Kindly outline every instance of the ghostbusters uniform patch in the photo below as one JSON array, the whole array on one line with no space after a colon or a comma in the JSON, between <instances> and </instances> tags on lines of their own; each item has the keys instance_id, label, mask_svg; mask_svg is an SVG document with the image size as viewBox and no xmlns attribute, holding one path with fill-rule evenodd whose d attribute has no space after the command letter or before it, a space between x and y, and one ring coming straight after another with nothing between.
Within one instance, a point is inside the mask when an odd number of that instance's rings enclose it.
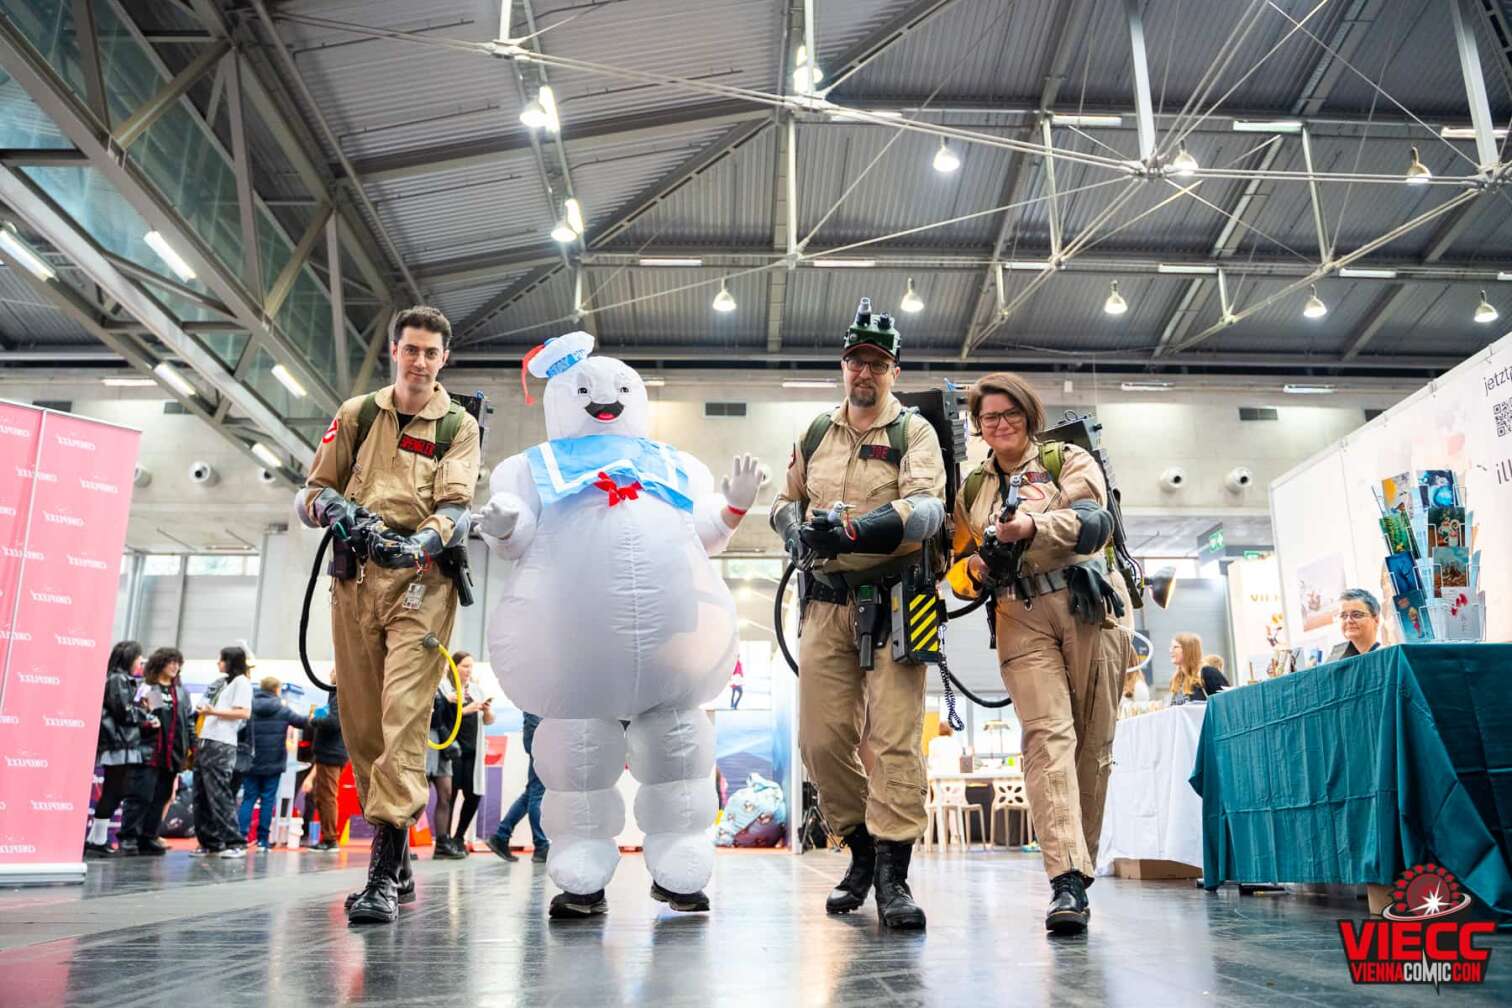
<instances>
[{"instance_id":1,"label":"ghostbusters uniform patch","mask_svg":"<svg viewBox=\"0 0 1512 1008\"><path fill-rule=\"evenodd\" d=\"M338 433L339 427L339 417L333 419L332 423L320 440L322 444L328 444L334 441Z\"/></svg>"}]
</instances>

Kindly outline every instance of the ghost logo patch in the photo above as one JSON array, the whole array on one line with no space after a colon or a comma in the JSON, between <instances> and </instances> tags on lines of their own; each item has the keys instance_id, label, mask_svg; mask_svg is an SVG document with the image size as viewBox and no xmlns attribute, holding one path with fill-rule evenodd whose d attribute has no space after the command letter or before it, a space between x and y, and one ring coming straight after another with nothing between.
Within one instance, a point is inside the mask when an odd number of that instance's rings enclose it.
<instances>
[{"instance_id":1,"label":"ghost logo patch","mask_svg":"<svg viewBox=\"0 0 1512 1008\"><path fill-rule=\"evenodd\" d=\"M333 419L332 423L321 439L321 444L328 444L334 441L338 433L339 427L339 417Z\"/></svg>"},{"instance_id":2,"label":"ghost logo patch","mask_svg":"<svg viewBox=\"0 0 1512 1008\"><path fill-rule=\"evenodd\" d=\"M401 436L398 447L402 450L407 451L430 458L435 458L436 444L407 434Z\"/></svg>"}]
</instances>

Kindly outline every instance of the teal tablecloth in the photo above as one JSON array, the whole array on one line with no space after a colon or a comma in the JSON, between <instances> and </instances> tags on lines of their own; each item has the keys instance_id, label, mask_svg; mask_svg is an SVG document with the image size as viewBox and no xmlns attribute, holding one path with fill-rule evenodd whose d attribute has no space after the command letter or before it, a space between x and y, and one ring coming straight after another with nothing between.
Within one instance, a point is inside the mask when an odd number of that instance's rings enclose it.
<instances>
[{"instance_id":1,"label":"teal tablecloth","mask_svg":"<svg viewBox=\"0 0 1512 1008\"><path fill-rule=\"evenodd\" d=\"M1390 884L1405 867L1432 859L1450 869L1471 893L1496 911L1503 928L1512 922L1512 644L1443 644L1393 647L1216 695L1210 699L1191 781L1203 800L1204 885L1214 889L1226 881L1364 884Z\"/></svg>"}]
</instances>

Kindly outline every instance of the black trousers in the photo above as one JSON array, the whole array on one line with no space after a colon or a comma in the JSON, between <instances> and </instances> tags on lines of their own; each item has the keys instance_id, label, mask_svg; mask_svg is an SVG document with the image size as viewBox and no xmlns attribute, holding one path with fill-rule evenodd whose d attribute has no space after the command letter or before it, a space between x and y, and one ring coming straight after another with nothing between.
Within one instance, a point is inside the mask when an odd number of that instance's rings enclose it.
<instances>
[{"instance_id":1,"label":"black trousers","mask_svg":"<svg viewBox=\"0 0 1512 1008\"><path fill-rule=\"evenodd\" d=\"M217 851L230 846L244 846L245 842L237 823L237 795L232 785L236 756L236 746L201 738L195 759L194 778L194 825L199 844L208 850Z\"/></svg>"},{"instance_id":2,"label":"black trousers","mask_svg":"<svg viewBox=\"0 0 1512 1008\"><path fill-rule=\"evenodd\" d=\"M128 793L131 773L136 769L138 765L114 765L103 767L103 782L100 796L94 805L93 818L109 821Z\"/></svg>"},{"instance_id":3,"label":"black trousers","mask_svg":"<svg viewBox=\"0 0 1512 1008\"><path fill-rule=\"evenodd\" d=\"M170 769L144 765L132 767L129 792L123 804L122 827L119 833L119 841L122 847L157 838L164 812L173 795L176 774Z\"/></svg>"}]
</instances>

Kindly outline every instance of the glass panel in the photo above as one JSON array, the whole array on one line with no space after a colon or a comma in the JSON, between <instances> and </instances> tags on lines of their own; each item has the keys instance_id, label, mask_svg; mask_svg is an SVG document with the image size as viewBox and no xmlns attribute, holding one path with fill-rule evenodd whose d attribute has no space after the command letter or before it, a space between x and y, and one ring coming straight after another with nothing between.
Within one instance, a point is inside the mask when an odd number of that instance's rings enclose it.
<instances>
[{"instance_id":1,"label":"glass panel","mask_svg":"<svg viewBox=\"0 0 1512 1008\"><path fill-rule=\"evenodd\" d=\"M87 90L69 0L0 0L0 8L21 33L79 97L87 99Z\"/></svg>"},{"instance_id":2,"label":"glass panel","mask_svg":"<svg viewBox=\"0 0 1512 1008\"><path fill-rule=\"evenodd\" d=\"M73 146L51 120L30 98L16 81L0 70L0 147L15 149L67 149Z\"/></svg>"},{"instance_id":3,"label":"glass panel","mask_svg":"<svg viewBox=\"0 0 1512 1008\"><path fill-rule=\"evenodd\" d=\"M175 555L152 554L144 557L143 576L177 576L180 571L181 556Z\"/></svg>"},{"instance_id":4,"label":"glass panel","mask_svg":"<svg viewBox=\"0 0 1512 1008\"><path fill-rule=\"evenodd\" d=\"M330 300L308 266L300 270L276 317L277 324L292 344L306 353L315 369L325 375L335 376L334 340L331 333ZM293 246L269 214L264 211L258 214L258 240L264 279L270 288L293 254Z\"/></svg>"},{"instance_id":5,"label":"glass panel","mask_svg":"<svg viewBox=\"0 0 1512 1008\"><path fill-rule=\"evenodd\" d=\"M246 332L205 332L193 334L194 338L219 358L229 368L234 369L250 337Z\"/></svg>"},{"instance_id":6,"label":"glass panel","mask_svg":"<svg viewBox=\"0 0 1512 1008\"><path fill-rule=\"evenodd\" d=\"M270 372L276 360L260 347L255 352L254 360L243 381L271 408L282 417L294 421L304 418L311 420L311 424L291 424L306 441L313 444L313 438L323 433L329 420L327 413L308 396L301 398L294 397ZM312 426L320 428L312 431Z\"/></svg>"},{"instance_id":7,"label":"glass panel","mask_svg":"<svg viewBox=\"0 0 1512 1008\"><path fill-rule=\"evenodd\" d=\"M243 576L244 557L240 555L192 555L187 558L187 574L192 577L197 576Z\"/></svg>"}]
</instances>

